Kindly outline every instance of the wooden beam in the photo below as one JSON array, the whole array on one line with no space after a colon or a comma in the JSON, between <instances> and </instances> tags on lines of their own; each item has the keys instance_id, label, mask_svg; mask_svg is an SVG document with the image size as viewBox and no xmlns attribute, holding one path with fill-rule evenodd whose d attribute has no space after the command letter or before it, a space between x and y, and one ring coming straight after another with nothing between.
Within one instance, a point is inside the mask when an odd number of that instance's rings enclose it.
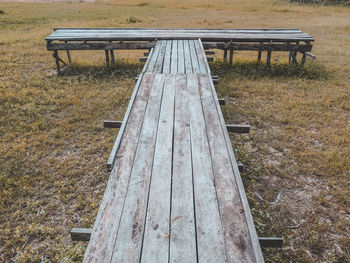
<instances>
[{"instance_id":1,"label":"wooden beam","mask_svg":"<svg viewBox=\"0 0 350 263\"><path fill-rule=\"evenodd\" d=\"M227 127L228 132L243 133L249 133L250 131L250 125L238 124L226 124L226 129Z\"/></svg>"},{"instance_id":2,"label":"wooden beam","mask_svg":"<svg viewBox=\"0 0 350 263\"><path fill-rule=\"evenodd\" d=\"M243 163L239 162L237 162L237 166L238 166L240 172L242 172L244 168L244 167Z\"/></svg>"},{"instance_id":3,"label":"wooden beam","mask_svg":"<svg viewBox=\"0 0 350 263\"><path fill-rule=\"evenodd\" d=\"M317 59L315 58L317 57L309 52L304 52L305 55L313 59Z\"/></svg>"},{"instance_id":4,"label":"wooden beam","mask_svg":"<svg viewBox=\"0 0 350 263\"><path fill-rule=\"evenodd\" d=\"M218 100L220 105L225 105L226 103L226 98L219 98Z\"/></svg>"},{"instance_id":5,"label":"wooden beam","mask_svg":"<svg viewBox=\"0 0 350 263\"><path fill-rule=\"evenodd\" d=\"M120 128L122 124L122 121L105 120L104 120L103 123L105 128Z\"/></svg>"},{"instance_id":6,"label":"wooden beam","mask_svg":"<svg viewBox=\"0 0 350 263\"><path fill-rule=\"evenodd\" d=\"M92 228L73 228L70 232L72 241L89 241L92 232Z\"/></svg>"},{"instance_id":7,"label":"wooden beam","mask_svg":"<svg viewBox=\"0 0 350 263\"><path fill-rule=\"evenodd\" d=\"M92 232L92 228L73 228L70 232L72 241L89 241ZM259 242L261 247L282 247L283 245L283 238L271 237L259 237ZM241 163L238 162L239 168Z\"/></svg>"},{"instance_id":8,"label":"wooden beam","mask_svg":"<svg viewBox=\"0 0 350 263\"><path fill-rule=\"evenodd\" d=\"M259 242L261 247L282 247L283 245L283 238L271 237L259 237Z\"/></svg>"}]
</instances>

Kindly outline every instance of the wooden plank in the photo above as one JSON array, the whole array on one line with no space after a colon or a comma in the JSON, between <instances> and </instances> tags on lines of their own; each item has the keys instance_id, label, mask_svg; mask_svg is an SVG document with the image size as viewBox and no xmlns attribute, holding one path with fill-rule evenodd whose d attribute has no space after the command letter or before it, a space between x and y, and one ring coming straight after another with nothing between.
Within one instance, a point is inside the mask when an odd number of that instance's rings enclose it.
<instances>
[{"instance_id":1,"label":"wooden plank","mask_svg":"<svg viewBox=\"0 0 350 263\"><path fill-rule=\"evenodd\" d=\"M104 120L103 122L104 126L104 128L120 128L122 124L122 121L105 120Z\"/></svg>"},{"instance_id":2,"label":"wooden plank","mask_svg":"<svg viewBox=\"0 0 350 263\"><path fill-rule=\"evenodd\" d=\"M226 124L226 127L228 132L241 133L249 133L250 131L250 125L240 124Z\"/></svg>"},{"instance_id":3,"label":"wooden plank","mask_svg":"<svg viewBox=\"0 0 350 263\"><path fill-rule=\"evenodd\" d=\"M211 163L211 159L207 137L205 123L198 86L198 80L195 74L189 74L187 77L188 103L192 106L189 108L190 130L193 178L195 206L196 228L197 239L198 259L199 262L227 262L223 233L214 183Z\"/></svg>"},{"instance_id":4,"label":"wooden plank","mask_svg":"<svg viewBox=\"0 0 350 263\"><path fill-rule=\"evenodd\" d=\"M135 89L132 96L131 102L128 107L121 129L125 129L125 132L119 132L116 142L120 141L120 146L118 146L117 157L107 184L103 199L98 212L89 244L86 250L83 262L108 262L111 258L121 216L123 210L123 206L128 187L131 170L135 155L144 116L145 109L149 99L149 95L153 80L153 74L145 74L139 81L140 85L136 85Z\"/></svg>"},{"instance_id":5,"label":"wooden plank","mask_svg":"<svg viewBox=\"0 0 350 263\"><path fill-rule=\"evenodd\" d=\"M189 40L184 40L184 48L185 64L185 70L186 74L193 73L191 58L189 44Z\"/></svg>"},{"instance_id":6,"label":"wooden plank","mask_svg":"<svg viewBox=\"0 0 350 263\"><path fill-rule=\"evenodd\" d=\"M173 136L174 114L175 92L176 83L175 75L166 75L164 83L163 98L162 100L158 128L156 143L153 161L152 178L150 186L147 213L144 234L141 262L168 262L169 252L169 240L171 233L169 222L170 222L171 192L172 169Z\"/></svg>"},{"instance_id":7,"label":"wooden plank","mask_svg":"<svg viewBox=\"0 0 350 263\"><path fill-rule=\"evenodd\" d=\"M198 60L199 72L202 73L207 73L206 63L205 60L207 59L203 49L199 42L200 41L193 41L194 43L195 48Z\"/></svg>"},{"instance_id":8,"label":"wooden plank","mask_svg":"<svg viewBox=\"0 0 350 263\"><path fill-rule=\"evenodd\" d=\"M184 40L179 40L178 43L178 74L183 74L185 73L185 69L184 52Z\"/></svg>"},{"instance_id":9,"label":"wooden plank","mask_svg":"<svg viewBox=\"0 0 350 263\"><path fill-rule=\"evenodd\" d=\"M199 75L199 86L202 102L202 106L204 114L211 157L213 168L214 179L215 183L221 218L225 231L225 241L227 254L229 258L229 262L256 262L252 247L246 222L243 212L243 209L238 190L234 178L234 173L230 161L230 157L228 152L226 143L219 117L219 113L216 108L215 99L211 91L210 82L210 78L206 75Z\"/></svg>"},{"instance_id":10,"label":"wooden plank","mask_svg":"<svg viewBox=\"0 0 350 263\"><path fill-rule=\"evenodd\" d=\"M124 203L122 216L121 216L111 262L140 262L142 242L143 237L149 190L149 184L150 184L157 130L161 100L164 82L164 74L156 74L153 82L144 116L139 142L136 152L131 174L129 180L128 188Z\"/></svg>"},{"instance_id":11,"label":"wooden plank","mask_svg":"<svg viewBox=\"0 0 350 263\"><path fill-rule=\"evenodd\" d=\"M157 59L160 52L160 44L162 43L158 42L157 42L154 48L153 52L151 56L149 56L148 61L149 61L146 69L146 72L152 72L154 71Z\"/></svg>"},{"instance_id":12,"label":"wooden plank","mask_svg":"<svg viewBox=\"0 0 350 263\"><path fill-rule=\"evenodd\" d=\"M190 50L191 60L193 71L195 73L200 73L200 69L197 55L194 43L196 41L192 40L189 40L189 46Z\"/></svg>"},{"instance_id":13,"label":"wooden plank","mask_svg":"<svg viewBox=\"0 0 350 263\"><path fill-rule=\"evenodd\" d=\"M164 60L163 71L164 74L168 74L170 73L171 59L172 42L171 40L168 40L167 43L165 54Z\"/></svg>"},{"instance_id":14,"label":"wooden plank","mask_svg":"<svg viewBox=\"0 0 350 263\"><path fill-rule=\"evenodd\" d=\"M170 255L169 262L174 263L179 263L186 262L191 263L197 262L196 236L194 207L193 184L192 172L191 149L189 112L188 93L186 86L186 75L176 75L176 82L175 118L174 129L174 143L173 166L172 194L171 209L171 225L170 248Z\"/></svg>"},{"instance_id":15,"label":"wooden plank","mask_svg":"<svg viewBox=\"0 0 350 263\"><path fill-rule=\"evenodd\" d=\"M250 210L247 198L245 192L242 180L240 175L239 170L232 147L230 138L227 131L225 127L225 123L218 101L214 100L215 105L217 110L221 126L221 131L222 129L225 139L226 143L226 147L229 153L231 166L233 170L234 178L236 182L238 190L239 196L241 200L242 207L246 222L251 242L253 249L256 262L263 263L264 261L261 250L257 234L255 228L252 216ZM211 82L211 90L214 98L217 98L216 90L213 84ZM209 67L208 63L207 65L208 69Z\"/></svg>"},{"instance_id":16,"label":"wooden plank","mask_svg":"<svg viewBox=\"0 0 350 263\"><path fill-rule=\"evenodd\" d=\"M283 238L271 237L259 237L260 246L263 247L282 247L283 245Z\"/></svg>"},{"instance_id":17,"label":"wooden plank","mask_svg":"<svg viewBox=\"0 0 350 263\"><path fill-rule=\"evenodd\" d=\"M172 42L172 46L171 63L171 71L169 71L173 74L176 74L177 72L177 65L178 61L177 56L177 46L178 42L179 41L175 40L173 41Z\"/></svg>"},{"instance_id":18,"label":"wooden plank","mask_svg":"<svg viewBox=\"0 0 350 263\"><path fill-rule=\"evenodd\" d=\"M164 57L166 48L166 41L159 41L160 43L160 51L158 56L156 62L154 70L155 73L161 73L163 68Z\"/></svg>"},{"instance_id":19,"label":"wooden plank","mask_svg":"<svg viewBox=\"0 0 350 263\"><path fill-rule=\"evenodd\" d=\"M144 42L140 43L136 42L122 43L118 42L96 43L47 43L47 49L50 50L95 50L116 49L123 50L142 49L146 49L154 47L154 42ZM299 52L306 52L312 50L312 45L300 44L299 45L293 44L274 44L270 45L266 44L261 45L257 43L231 43L233 44L216 42L212 43L207 42L203 44L205 48L214 48L223 49L232 48L235 50L257 51L261 50L266 51L271 48L271 50L276 51L286 51L295 50Z\"/></svg>"},{"instance_id":20,"label":"wooden plank","mask_svg":"<svg viewBox=\"0 0 350 263\"><path fill-rule=\"evenodd\" d=\"M92 230L91 228L73 228L70 232L72 241L89 241L91 236Z\"/></svg>"},{"instance_id":21,"label":"wooden plank","mask_svg":"<svg viewBox=\"0 0 350 263\"><path fill-rule=\"evenodd\" d=\"M112 149L111 153L107 162L107 169L110 170L112 169L116 156L117 151L121 142L121 139L125 129L126 124L128 120L133 104L137 93L141 83L142 78L142 74L146 72L147 69L150 62L150 60L148 60L145 65L140 75L141 77L137 79L137 82L129 103L128 107L124 116L123 122L119 132ZM150 54L151 52L151 57L154 53L154 49L151 49Z\"/></svg>"}]
</instances>

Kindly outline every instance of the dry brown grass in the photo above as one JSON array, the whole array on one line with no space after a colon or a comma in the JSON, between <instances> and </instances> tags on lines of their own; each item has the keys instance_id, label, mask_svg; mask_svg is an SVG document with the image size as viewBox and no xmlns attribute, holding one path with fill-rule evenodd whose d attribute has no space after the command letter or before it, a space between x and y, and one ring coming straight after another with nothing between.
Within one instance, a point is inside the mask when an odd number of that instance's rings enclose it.
<instances>
[{"instance_id":1,"label":"dry brown grass","mask_svg":"<svg viewBox=\"0 0 350 263\"><path fill-rule=\"evenodd\" d=\"M71 243L69 235L70 228L92 226L108 177L104 166L117 131L103 130L101 120L106 119L121 119L134 85L134 79L141 67L135 60L142 52L119 52L119 66L110 72L103 69L103 52L73 52L73 58L76 62L76 71L59 78L55 76L53 59L45 47L44 38L56 27L216 27L254 28L259 27L287 27L300 28L317 38L313 51L318 57L316 63L309 63L304 70L289 69L283 65L286 55L279 54L275 59L283 64L275 65L272 70L248 61L254 54L238 52L239 61L229 72L221 61L212 65L213 71L220 76L219 95L228 97L228 105L222 108L227 122L244 122L252 124L252 134L231 137L239 158L246 166L243 176L258 232L264 236L283 236L286 241L284 249L263 250L266 262L349 262L350 232L350 160L350 66L350 9L342 7L321 7L294 5L273 0L225 1L131 1L124 0L116 2L71 3L0 3L0 28L0 253L0 262L80 262L86 246L82 243ZM258 193L267 200L272 201L280 191L282 196L277 205L273 206L259 200L254 193Z\"/></svg>"}]
</instances>

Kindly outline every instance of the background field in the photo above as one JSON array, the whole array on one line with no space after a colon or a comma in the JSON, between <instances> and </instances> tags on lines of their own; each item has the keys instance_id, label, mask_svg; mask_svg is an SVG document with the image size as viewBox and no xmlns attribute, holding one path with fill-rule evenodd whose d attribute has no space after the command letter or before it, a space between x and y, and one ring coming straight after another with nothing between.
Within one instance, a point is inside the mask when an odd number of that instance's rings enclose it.
<instances>
[{"instance_id":1,"label":"background field","mask_svg":"<svg viewBox=\"0 0 350 263\"><path fill-rule=\"evenodd\" d=\"M305 69L287 68L285 54L273 54L274 64L270 70L253 62L257 53L237 52L234 66L230 71L220 59L222 54L217 52L217 62L211 65L213 70L221 78L217 90L220 96L228 98L227 106L222 107L226 123L251 123L252 129L249 135L231 135L238 157L246 166L242 174L258 233L262 236L284 236L285 244L282 249L264 249L265 262L350 262L350 35L350 9L342 7L306 6L271 0L223 1L181 1L169 0L129 1L124 0L115 2L75 3L0 3L0 57L0 262L81 262L86 243L72 243L68 231L73 227L92 227L109 175L104 166L118 131L102 129L102 119L122 119L134 86L134 78L143 66L136 60L143 52L118 52L118 65L110 72L104 69L103 52L72 52L76 67L65 76L56 77L53 57L46 50L44 38L51 33L54 27L193 27L220 28L299 28L316 37L313 53L317 55L317 61L306 65ZM280 199L275 206L259 199L257 194L272 203L280 192Z\"/></svg>"}]
</instances>

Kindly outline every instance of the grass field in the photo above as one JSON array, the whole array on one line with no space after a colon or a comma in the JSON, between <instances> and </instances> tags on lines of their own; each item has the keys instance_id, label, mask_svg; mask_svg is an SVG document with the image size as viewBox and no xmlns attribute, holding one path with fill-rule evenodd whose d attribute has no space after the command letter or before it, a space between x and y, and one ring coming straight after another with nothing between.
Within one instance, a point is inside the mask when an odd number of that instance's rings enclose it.
<instances>
[{"instance_id":1,"label":"grass field","mask_svg":"<svg viewBox=\"0 0 350 263\"><path fill-rule=\"evenodd\" d=\"M350 14L350 9L345 7L307 6L272 0L227 1L123 0L114 2L76 3L34 3L0 2L0 15L0 262L81 262L86 243L71 243L69 232L72 227L92 227L109 175L104 166L116 136L116 130L102 129L102 119L122 119L134 86L134 78L143 66L136 60L143 52L118 52L118 64L111 72L104 69L103 52L72 52L75 68L64 76L56 77L53 57L46 49L44 38L51 33L54 27L100 27L267 28L299 28L315 37L313 52L318 57L316 62L308 61L304 69L286 67L286 54L273 54L274 63L271 69L254 62L256 54L237 52L234 66L230 71L221 59L222 53L217 53L217 62L211 64L212 70L221 78L217 90L220 97L227 96L227 103L222 109L227 123L250 123L252 127L250 135L232 135L232 141L238 157L246 166L242 174L258 233L262 236L284 236L285 242L283 249L264 249L265 262L350 262ZM269 204L280 192L280 199L276 205ZM270 202L261 201L258 194Z\"/></svg>"}]
</instances>

